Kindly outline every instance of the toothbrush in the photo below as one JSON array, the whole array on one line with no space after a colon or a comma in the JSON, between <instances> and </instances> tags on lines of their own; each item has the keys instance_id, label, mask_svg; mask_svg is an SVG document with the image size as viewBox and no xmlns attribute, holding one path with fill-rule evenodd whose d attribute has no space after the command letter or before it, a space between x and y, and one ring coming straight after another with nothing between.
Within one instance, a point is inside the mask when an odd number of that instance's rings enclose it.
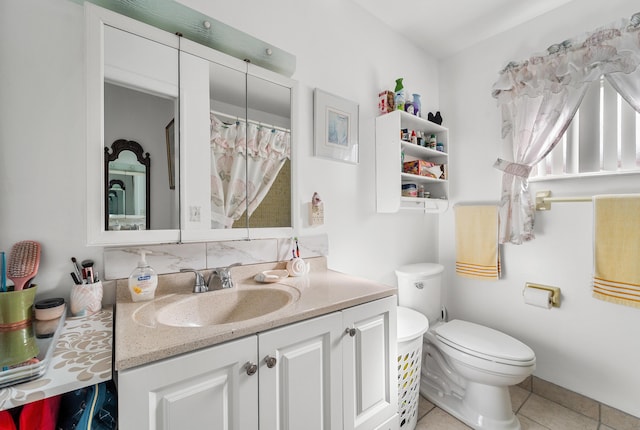
<instances>
[{"instance_id":1,"label":"toothbrush","mask_svg":"<svg viewBox=\"0 0 640 430\"><path fill-rule=\"evenodd\" d=\"M0 292L5 292L7 291L6 280L6 257L5 252L0 252L0 275L1 281L0 288Z\"/></svg>"},{"instance_id":2,"label":"toothbrush","mask_svg":"<svg viewBox=\"0 0 640 430\"><path fill-rule=\"evenodd\" d=\"M296 244L296 255L299 259L300 256L300 253L298 244L298 240L296 236L294 239Z\"/></svg>"}]
</instances>

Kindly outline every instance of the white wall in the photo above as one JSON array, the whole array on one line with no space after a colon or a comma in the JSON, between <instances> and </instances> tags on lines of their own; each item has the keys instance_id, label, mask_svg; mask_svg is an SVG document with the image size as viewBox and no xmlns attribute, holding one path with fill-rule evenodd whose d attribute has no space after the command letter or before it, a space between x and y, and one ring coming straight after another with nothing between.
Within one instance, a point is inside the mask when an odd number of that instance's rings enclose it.
<instances>
[{"instance_id":1,"label":"white wall","mask_svg":"<svg viewBox=\"0 0 640 430\"><path fill-rule=\"evenodd\" d=\"M85 161L84 20L82 7L69 1L10 0L0 3L0 94L0 249L9 251L12 245L20 240L31 239L42 242L42 258L39 273L35 280L42 293L56 289L59 295L68 296L71 283L71 255L81 259L92 258L97 262L101 261L102 249L85 247Z\"/></svg>"},{"instance_id":2,"label":"white wall","mask_svg":"<svg viewBox=\"0 0 640 430\"><path fill-rule=\"evenodd\" d=\"M497 282L470 280L454 275L455 252L453 222L453 211L448 211L440 220L440 260L445 266L446 302L452 317L458 317L485 324L516 336L534 349L538 361L535 375L640 417L640 336L640 310L604 302L591 298L590 277L592 270L592 211L589 203L560 203L554 205L549 213L537 214L535 230L537 240L519 246L505 244L503 255L504 278ZM451 191L454 202L499 201L501 174L491 166L500 152L500 116L490 90L500 71L510 60L521 60L534 53L543 51L552 44L631 15L639 10L635 0L616 0L610 1L580 0L479 44L442 62L440 68L440 93L443 116L451 130ZM533 190L549 189L558 195L588 195L611 192L638 192L638 177L602 178L582 181L532 183ZM562 308L549 311L525 305L520 294L525 282L536 282L560 287L562 291Z\"/></svg>"},{"instance_id":3,"label":"white wall","mask_svg":"<svg viewBox=\"0 0 640 430\"><path fill-rule=\"evenodd\" d=\"M329 262L332 268L393 284L396 280L393 271L400 264L437 259L437 217L416 214L382 215L375 214L374 123L378 91L393 88L396 77L404 77L408 89L422 94L424 111L438 109L438 84L437 63L412 46L402 37L384 29L380 23L349 1L296 2L281 0L265 2L192 0L188 5L285 50L297 56L297 69L293 78L300 82L299 112L302 141L294 143L299 161L298 195L302 224L306 226L306 205L316 190L325 203L325 225L317 228L303 227L299 235L329 234ZM85 247L85 179L84 23L82 6L68 0L5 0L0 3L0 95L0 249L8 251L13 243L26 239L39 240L43 245L42 263L36 280L45 295L68 295L71 268L70 257L93 258L101 271L102 247ZM313 90L315 86L360 104L360 162L357 166L313 157ZM60 203L60 194L65 196L65 204Z\"/></svg>"}]
</instances>

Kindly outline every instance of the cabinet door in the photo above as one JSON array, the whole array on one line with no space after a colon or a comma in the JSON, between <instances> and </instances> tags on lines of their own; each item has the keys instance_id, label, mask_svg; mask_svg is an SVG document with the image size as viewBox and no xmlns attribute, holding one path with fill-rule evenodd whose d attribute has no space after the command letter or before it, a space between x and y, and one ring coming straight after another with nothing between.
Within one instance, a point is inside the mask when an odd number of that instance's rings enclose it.
<instances>
[{"instance_id":1,"label":"cabinet door","mask_svg":"<svg viewBox=\"0 0 640 430\"><path fill-rule=\"evenodd\" d=\"M344 409L343 413L345 430L354 430L375 429L397 413L397 365L394 359L397 355L396 308L396 300L394 296L348 309L342 312L344 325L343 346Z\"/></svg>"},{"instance_id":2,"label":"cabinet door","mask_svg":"<svg viewBox=\"0 0 640 430\"><path fill-rule=\"evenodd\" d=\"M177 161L177 157L167 157L167 136L174 145L176 136L168 126L177 115L179 94L178 69L178 55L179 37L86 2L86 102L87 122L86 131L87 241L93 245L164 243L179 242L179 182L174 190L170 188L170 178L178 180L169 173L168 160ZM151 161L149 168L142 169L133 152L129 152L132 163L122 157L105 169L105 149L120 139L131 140L140 144ZM120 181L126 188L125 192L118 188L109 193L111 181ZM150 181L148 191L145 186L146 179ZM144 194L140 190L140 180Z\"/></svg>"},{"instance_id":3,"label":"cabinet door","mask_svg":"<svg viewBox=\"0 0 640 430\"><path fill-rule=\"evenodd\" d=\"M263 333L258 335L259 379L260 430L342 430L341 404L342 398L341 348L340 341L342 327L340 313L335 313ZM266 363L272 357L276 362Z\"/></svg>"},{"instance_id":4,"label":"cabinet door","mask_svg":"<svg viewBox=\"0 0 640 430\"><path fill-rule=\"evenodd\" d=\"M248 375L245 366L247 362L256 363L257 340L255 335L148 365L120 372L118 376L119 405L119 429L124 430L156 429L161 430L197 429L234 430L254 430L258 428L258 374Z\"/></svg>"}]
</instances>

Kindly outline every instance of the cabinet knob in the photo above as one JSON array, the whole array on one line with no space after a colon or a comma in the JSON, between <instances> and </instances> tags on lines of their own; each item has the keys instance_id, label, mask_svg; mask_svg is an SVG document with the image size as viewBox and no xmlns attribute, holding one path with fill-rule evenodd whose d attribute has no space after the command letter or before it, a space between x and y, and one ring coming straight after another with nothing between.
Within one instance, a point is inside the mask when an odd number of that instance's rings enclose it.
<instances>
[{"instance_id":1,"label":"cabinet knob","mask_svg":"<svg viewBox=\"0 0 640 430\"><path fill-rule=\"evenodd\" d=\"M255 374L257 372L258 368L258 367L255 363L247 362L244 367L246 371L247 375L251 376Z\"/></svg>"},{"instance_id":2,"label":"cabinet knob","mask_svg":"<svg viewBox=\"0 0 640 430\"><path fill-rule=\"evenodd\" d=\"M346 328L345 333L351 335L349 336L353 337L355 336L357 331L356 330L355 328Z\"/></svg>"},{"instance_id":3,"label":"cabinet knob","mask_svg":"<svg viewBox=\"0 0 640 430\"><path fill-rule=\"evenodd\" d=\"M276 365L277 361L278 360L274 357L270 356L266 356L264 359L264 361L266 364L268 368L272 368Z\"/></svg>"}]
</instances>

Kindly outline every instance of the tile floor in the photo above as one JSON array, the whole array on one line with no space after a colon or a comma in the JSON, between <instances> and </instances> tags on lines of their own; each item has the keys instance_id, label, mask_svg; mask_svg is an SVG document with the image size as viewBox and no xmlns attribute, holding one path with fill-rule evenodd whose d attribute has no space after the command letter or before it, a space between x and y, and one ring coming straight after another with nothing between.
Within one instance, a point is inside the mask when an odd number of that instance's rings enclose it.
<instances>
[{"instance_id":1,"label":"tile floor","mask_svg":"<svg viewBox=\"0 0 640 430\"><path fill-rule=\"evenodd\" d=\"M548 382L535 377L529 379L521 384L510 388L513 409L520 421L523 430L640 430L640 418L634 417ZM471 428L420 396L420 400L416 430L466 430Z\"/></svg>"}]
</instances>

